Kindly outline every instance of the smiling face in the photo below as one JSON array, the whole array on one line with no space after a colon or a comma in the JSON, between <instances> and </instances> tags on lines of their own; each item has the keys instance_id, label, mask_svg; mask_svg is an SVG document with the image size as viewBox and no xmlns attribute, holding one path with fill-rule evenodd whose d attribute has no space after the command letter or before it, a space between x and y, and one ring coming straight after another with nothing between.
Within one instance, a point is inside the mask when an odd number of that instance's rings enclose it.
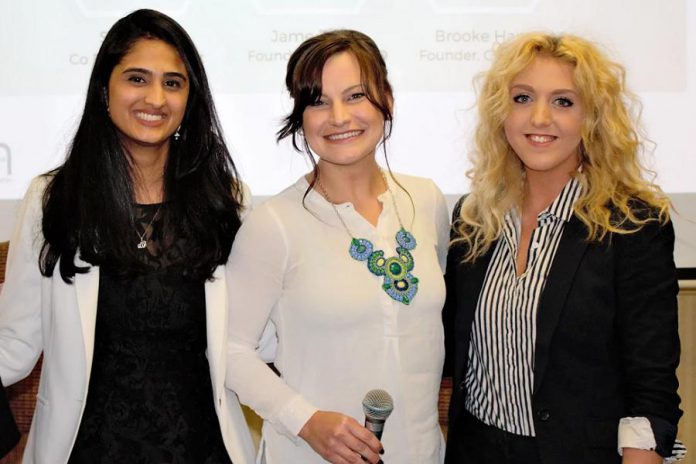
<instances>
[{"instance_id":1,"label":"smiling face","mask_svg":"<svg viewBox=\"0 0 696 464\"><path fill-rule=\"evenodd\" d=\"M130 50L114 68L109 79L108 100L110 118L120 133L121 141L126 149L132 153L143 147L152 147L168 150L170 139L183 120L189 92L188 75L185 66L176 49L162 40L142 38L136 41Z\"/></svg>"},{"instance_id":2,"label":"smiling face","mask_svg":"<svg viewBox=\"0 0 696 464\"><path fill-rule=\"evenodd\" d=\"M579 166L582 125L585 113L578 91L573 81L573 65L550 57L538 56L530 65L513 79L510 90L512 101L510 110L504 122L504 129L508 142L523 164L527 175L536 175L568 177Z\"/></svg>"},{"instance_id":3,"label":"smiling face","mask_svg":"<svg viewBox=\"0 0 696 464\"><path fill-rule=\"evenodd\" d=\"M341 52L330 57L324 65L322 72L322 94L320 100L304 110L302 128L308 144L320 158L321 162L339 165L356 165L362 162L373 162L376 147L384 135L384 116L367 98L362 84L360 67L356 59L351 53Z\"/></svg>"}]
</instances>

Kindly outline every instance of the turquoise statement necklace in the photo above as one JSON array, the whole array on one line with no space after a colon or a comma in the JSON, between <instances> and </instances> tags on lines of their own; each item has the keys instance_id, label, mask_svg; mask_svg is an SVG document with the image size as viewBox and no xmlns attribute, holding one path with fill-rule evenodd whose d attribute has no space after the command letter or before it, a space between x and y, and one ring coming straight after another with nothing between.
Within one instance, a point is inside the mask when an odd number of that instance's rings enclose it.
<instances>
[{"instance_id":1,"label":"turquoise statement necklace","mask_svg":"<svg viewBox=\"0 0 696 464\"><path fill-rule=\"evenodd\" d=\"M383 173L381 173L389 194L399 222L400 228L395 237L397 244L396 251L397 255L386 258L383 250L376 250L372 242L364 238L357 238L353 235L336 207L335 203L331 200L318 177L317 184L326 200L330 203L341 224L351 238L349 253L352 258L358 261L366 261L367 267L372 274L383 278L382 288L392 299L407 305L412 302L418 290L419 279L411 274L415 264L411 250L415 249L417 243L413 235L404 228L396 203L395 198Z\"/></svg>"}]
</instances>

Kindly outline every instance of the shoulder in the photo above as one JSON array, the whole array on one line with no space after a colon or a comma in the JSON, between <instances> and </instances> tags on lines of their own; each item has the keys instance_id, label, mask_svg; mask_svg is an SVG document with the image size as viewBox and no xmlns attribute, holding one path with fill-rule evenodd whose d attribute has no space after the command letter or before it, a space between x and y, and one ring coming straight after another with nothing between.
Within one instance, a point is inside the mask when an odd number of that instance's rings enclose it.
<instances>
[{"instance_id":1,"label":"shoulder","mask_svg":"<svg viewBox=\"0 0 696 464\"><path fill-rule=\"evenodd\" d=\"M233 189L233 191L238 190L240 195L239 202L242 206L245 213L251 209L252 205L252 193L249 187L244 181L238 180L236 185L237 189Z\"/></svg>"},{"instance_id":2,"label":"shoulder","mask_svg":"<svg viewBox=\"0 0 696 464\"><path fill-rule=\"evenodd\" d=\"M32 179L26 191L22 204L21 210L25 220L34 220L39 221L43 211L44 199L45 193L48 188L53 177L52 175L41 175Z\"/></svg>"},{"instance_id":3,"label":"shoulder","mask_svg":"<svg viewBox=\"0 0 696 464\"><path fill-rule=\"evenodd\" d=\"M446 209L446 202L443 194L433 180L427 178L396 173L387 174L387 178L392 177L388 180L392 185L392 191L398 196L399 191L403 192L402 187L408 194L419 209L424 208L436 210L442 209Z\"/></svg>"},{"instance_id":4,"label":"shoulder","mask_svg":"<svg viewBox=\"0 0 696 464\"><path fill-rule=\"evenodd\" d=\"M607 206L611 216L612 223L617 225L620 229L629 231L637 228L634 219L642 223L650 224L651 223L660 223L664 222L659 208L649 204L643 200L638 198L630 198L627 203L625 211L613 204Z\"/></svg>"},{"instance_id":5,"label":"shoulder","mask_svg":"<svg viewBox=\"0 0 696 464\"><path fill-rule=\"evenodd\" d=\"M628 203L628 209L624 211L614 205L608 206L611 216L612 223L622 232L611 233L611 240L619 244L626 243L643 243L645 246L651 240L660 237L666 238L674 240L674 233L672 224L667 213L662 211L658 208L638 198L631 198Z\"/></svg>"},{"instance_id":6,"label":"shoulder","mask_svg":"<svg viewBox=\"0 0 696 464\"><path fill-rule=\"evenodd\" d=\"M256 229L264 227L280 228L284 222L291 221L298 216L302 214L302 201L304 193L301 183L298 181L276 194L267 198L263 199L255 206L247 214L242 225L242 229Z\"/></svg>"},{"instance_id":7,"label":"shoulder","mask_svg":"<svg viewBox=\"0 0 696 464\"><path fill-rule=\"evenodd\" d=\"M262 200L259 204L256 209L279 211L289 213L292 211L302 209L302 202L308 186L302 179L286 187L278 193Z\"/></svg>"},{"instance_id":8,"label":"shoulder","mask_svg":"<svg viewBox=\"0 0 696 464\"><path fill-rule=\"evenodd\" d=\"M639 199L631 199L628 204L628 210L623 211L614 205L607 206L610 216L610 221L615 230L607 233L604 237L593 243L603 249L612 250L612 256L619 261L648 261L657 259L673 261L673 256L675 237L674 229L671 220L661 214L660 210ZM578 231L578 239L587 233L587 226L580 220L578 216L574 216L572 221L574 229Z\"/></svg>"},{"instance_id":9,"label":"shoulder","mask_svg":"<svg viewBox=\"0 0 696 464\"><path fill-rule=\"evenodd\" d=\"M454 205L453 212L453 221L458 218L461 212L462 205L464 204L465 200L469 197L469 193L465 193L460 197Z\"/></svg>"},{"instance_id":10,"label":"shoulder","mask_svg":"<svg viewBox=\"0 0 696 464\"><path fill-rule=\"evenodd\" d=\"M53 179L55 175L51 174L43 174L33 178L30 182L25 197L28 198L42 198L46 190Z\"/></svg>"},{"instance_id":11,"label":"shoulder","mask_svg":"<svg viewBox=\"0 0 696 464\"><path fill-rule=\"evenodd\" d=\"M441 194L440 190L432 179L393 172L391 175L395 179L409 191L413 190L417 192L421 191L426 192L436 192ZM389 172L384 174L390 176Z\"/></svg>"}]
</instances>

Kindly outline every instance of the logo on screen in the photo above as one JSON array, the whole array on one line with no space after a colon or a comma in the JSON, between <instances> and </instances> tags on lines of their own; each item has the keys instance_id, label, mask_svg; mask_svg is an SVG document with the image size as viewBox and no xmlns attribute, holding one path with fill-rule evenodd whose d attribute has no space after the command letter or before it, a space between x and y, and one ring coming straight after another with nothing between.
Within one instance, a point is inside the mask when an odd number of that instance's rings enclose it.
<instances>
[{"instance_id":1,"label":"logo on screen","mask_svg":"<svg viewBox=\"0 0 696 464\"><path fill-rule=\"evenodd\" d=\"M508 14L531 13L534 11L539 0L429 0L433 10L441 14L446 13L470 13L474 12L479 13Z\"/></svg>"},{"instance_id":2,"label":"logo on screen","mask_svg":"<svg viewBox=\"0 0 696 464\"><path fill-rule=\"evenodd\" d=\"M359 12L366 0L322 0L320 3L315 0L254 0L258 12L262 14L275 15L282 15L291 14L295 15L338 14L355 14Z\"/></svg>"},{"instance_id":3,"label":"logo on screen","mask_svg":"<svg viewBox=\"0 0 696 464\"><path fill-rule=\"evenodd\" d=\"M84 16L89 17L122 16L139 8L142 8L142 1L136 0L76 0L77 5ZM191 0L155 0L147 2L148 7L160 11L165 11L170 15L182 15L186 10Z\"/></svg>"},{"instance_id":4,"label":"logo on screen","mask_svg":"<svg viewBox=\"0 0 696 464\"><path fill-rule=\"evenodd\" d=\"M0 143L0 178L7 178L11 176L12 172L12 160L10 147L4 143Z\"/></svg>"}]
</instances>

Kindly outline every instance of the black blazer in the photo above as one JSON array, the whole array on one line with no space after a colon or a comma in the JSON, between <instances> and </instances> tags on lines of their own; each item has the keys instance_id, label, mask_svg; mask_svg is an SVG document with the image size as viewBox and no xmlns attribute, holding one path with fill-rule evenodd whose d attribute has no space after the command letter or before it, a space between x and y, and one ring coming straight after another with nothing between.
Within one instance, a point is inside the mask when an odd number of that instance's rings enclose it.
<instances>
[{"instance_id":1,"label":"black blazer","mask_svg":"<svg viewBox=\"0 0 696 464\"><path fill-rule=\"evenodd\" d=\"M5 392L0 381L0 458L1 458L14 448L18 441L20 436L13 418Z\"/></svg>"},{"instance_id":2,"label":"black blazer","mask_svg":"<svg viewBox=\"0 0 696 464\"><path fill-rule=\"evenodd\" d=\"M674 232L670 222L663 226L653 222L632 234L610 234L600 243L587 242L585 225L574 216L566 225L543 291L538 308L532 401L535 429L540 456L544 464L620 464L617 447L619 419L623 417L648 417L655 436L658 452L664 456L671 453L680 415L676 370L680 355L677 302L678 286L673 258ZM468 438L461 435L459 423L467 393L464 382L472 321L485 274L492 255L494 244L489 252L472 263L462 264L463 246L452 246L448 257L447 276L447 303L443 312L447 352L446 371L453 375L453 394L451 399L446 464L466 463L460 456L457 444Z\"/></svg>"}]
</instances>

